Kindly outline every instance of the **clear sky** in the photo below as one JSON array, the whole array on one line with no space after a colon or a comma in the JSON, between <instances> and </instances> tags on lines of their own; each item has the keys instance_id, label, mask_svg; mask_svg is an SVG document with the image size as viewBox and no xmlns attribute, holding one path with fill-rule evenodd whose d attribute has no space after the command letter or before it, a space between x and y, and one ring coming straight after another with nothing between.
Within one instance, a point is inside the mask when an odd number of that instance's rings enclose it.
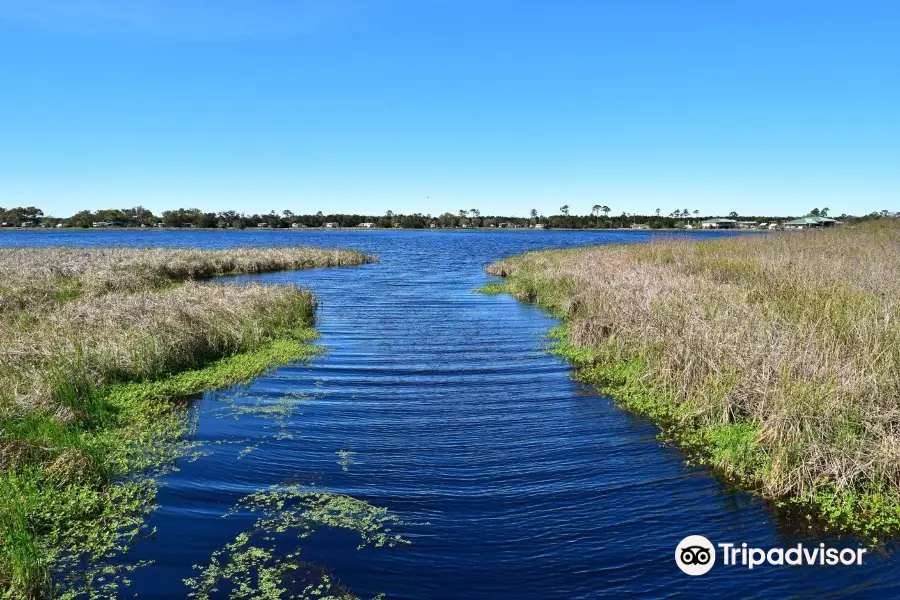
<instances>
[{"instance_id":1,"label":"clear sky","mask_svg":"<svg viewBox=\"0 0 900 600\"><path fill-rule=\"evenodd\" d=\"M34 204L59 217L79 210L143 205L156 211L183 206L209 210L382 213L386 211L435 213L478 207L482 214L555 214L564 203L576 214L587 214L594 204L608 205L614 213L698 209L703 214L800 214L825 205L835 214L900 208L900 1L707 0L0 0L0 206Z\"/></svg>"}]
</instances>

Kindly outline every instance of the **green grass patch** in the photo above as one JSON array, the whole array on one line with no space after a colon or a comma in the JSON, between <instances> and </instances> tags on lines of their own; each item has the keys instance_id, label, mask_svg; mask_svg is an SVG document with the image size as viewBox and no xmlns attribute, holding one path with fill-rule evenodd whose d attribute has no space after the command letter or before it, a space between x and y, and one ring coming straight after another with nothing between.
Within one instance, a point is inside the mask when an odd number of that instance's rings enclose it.
<instances>
[{"instance_id":1,"label":"green grass patch","mask_svg":"<svg viewBox=\"0 0 900 600\"><path fill-rule=\"evenodd\" d=\"M175 467L176 460L190 456L194 448L189 438L192 431L191 413L185 405L170 401L210 390L243 383L276 366L310 358L322 350L309 343L317 336L311 328L297 328L252 350L215 360L201 367L146 381L113 384L92 392L97 404L105 407L100 421L65 425L45 414L5 423L5 433L27 449L37 440L51 450L56 457L21 458L20 465L0 475L0 567L9 596L73 597L81 592L116 597L118 586L131 569L141 565L106 567L104 561L127 551L128 545L144 533L144 520L153 507L156 489L155 478Z\"/></svg>"},{"instance_id":2,"label":"green grass patch","mask_svg":"<svg viewBox=\"0 0 900 600\"><path fill-rule=\"evenodd\" d=\"M472 290L476 293L488 295L497 295L507 293L507 288L504 282L490 282Z\"/></svg>"}]
</instances>

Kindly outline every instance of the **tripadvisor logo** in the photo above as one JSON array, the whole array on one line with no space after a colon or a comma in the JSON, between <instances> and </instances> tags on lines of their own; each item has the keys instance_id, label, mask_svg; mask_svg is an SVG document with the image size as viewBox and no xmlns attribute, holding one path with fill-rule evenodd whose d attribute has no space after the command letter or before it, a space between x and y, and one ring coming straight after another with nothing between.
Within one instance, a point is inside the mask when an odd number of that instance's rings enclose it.
<instances>
[{"instance_id":1,"label":"tripadvisor logo","mask_svg":"<svg viewBox=\"0 0 900 600\"><path fill-rule=\"evenodd\" d=\"M705 574L715 565L716 555L713 545L707 538L697 535L692 535L683 539L676 548L675 555L675 561L679 568L685 573L689 575L696 576Z\"/></svg>"},{"instance_id":2,"label":"tripadvisor logo","mask_svg":"<svg viewBox=\"0 0 900 600\"><path fill-rule=\"evenodd\" d=\"M789 548L773 548L766 550L749 546L745 542L739 545L732 543L720 543L716 545L721 550L723 566L743 566L751 570L764 564L797 566L804 565L822 565L826 566L845 565L861 565L865 548L827 548L824 543L813 546L805 546L801 543ZM675 549L675 562L684 573L693 576L704 575L716 564L716 548L707 538L697 535L692 535L683 539Z\"/></svg>"}]
</instances>

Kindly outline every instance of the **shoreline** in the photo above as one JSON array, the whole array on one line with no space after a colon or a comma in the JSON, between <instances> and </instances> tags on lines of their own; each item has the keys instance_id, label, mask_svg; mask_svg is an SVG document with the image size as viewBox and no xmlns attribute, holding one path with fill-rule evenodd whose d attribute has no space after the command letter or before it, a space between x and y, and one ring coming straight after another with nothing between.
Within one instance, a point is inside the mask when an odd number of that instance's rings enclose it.
<instances>
[{"instance_id":1,"label":"shoreline","mask_svg":"<svg viewBox=\"0 0 900 600\"><path fill-rule=\"evenodd\" d=\"M823 259L807 246L829 253L849 247L872 256L891 256L879 244L895 244L896 231L815 232L766 238L779 247L773 252L752 237L733 237L710 241L662 242L636 246L603 246L532 252L489 265L487 272L502 278L475 291L509 296L541 307L562 322L552 333L549 351L568 360L578 380L611 397L623 409L648 417L661 428L661 438L687 451L690 460L702 463L742 489L763 498L777 509L823 528L862 536L870 542L900 533L900 493L886 473L893 454L879 454L884 409L873 408L889 402L893 368L860 375L885 386L869 392L829 383L854 364L888 360L879 349L894 347L890 332L871 331L875 338L858 342L844 334L841 322L868 323L897 301L887 291L870 297L830 272L815 283L790 281L790 271L771 270L765 261L799 255L797 245L804 246L806 263L793 268L817 272ZM853 257L839 271L870 285ZM851 471L860 460L873 465L870 471ZM836 465L818 475L815 461ZM829 344L827 353L818 358L816 344ZM761 393L752 388L771 381Z\"/></svg>"},{"instance_id":2,"label":"shoreline","mask_svg":"<svg viewBox=\"0 0 900 600\"><path fill-rule=\"evenodd\" d=\"M313 357L324 350L313 345L316 301L310 292L291 286L198 283L223 275L367 264L378 258L359 252L307 248L214 250L29 248L3 250L0 295L0 406L2 410L0 456L5 471L0 478L0 586L16 597L52 597L94 593L115 598L117 586L138 566L110 560L126 553L131 543L145 535L146 520L154 506L158 478L196 453L190 405L179 400L213 389L237 385L278 366Z\"/></svg>"}]
</instances>

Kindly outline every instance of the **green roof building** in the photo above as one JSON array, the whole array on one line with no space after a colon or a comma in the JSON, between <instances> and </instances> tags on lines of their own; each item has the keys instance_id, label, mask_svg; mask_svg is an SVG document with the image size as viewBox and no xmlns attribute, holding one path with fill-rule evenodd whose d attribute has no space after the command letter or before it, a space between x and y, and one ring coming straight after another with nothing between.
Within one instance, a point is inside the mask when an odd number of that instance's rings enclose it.
<instances>
[{"instance_id":1,"label":"green roof building","mask_svg":"<svg viewBox=\"0 0 900 600\"><path fill-rule=\"evenodd\" d=\"M830 218L818 216L808 216L788 221L783 224L786 229L797 229L820 228L831 227L840 223L839 221Z\"/></svg>"}]
</instances>

